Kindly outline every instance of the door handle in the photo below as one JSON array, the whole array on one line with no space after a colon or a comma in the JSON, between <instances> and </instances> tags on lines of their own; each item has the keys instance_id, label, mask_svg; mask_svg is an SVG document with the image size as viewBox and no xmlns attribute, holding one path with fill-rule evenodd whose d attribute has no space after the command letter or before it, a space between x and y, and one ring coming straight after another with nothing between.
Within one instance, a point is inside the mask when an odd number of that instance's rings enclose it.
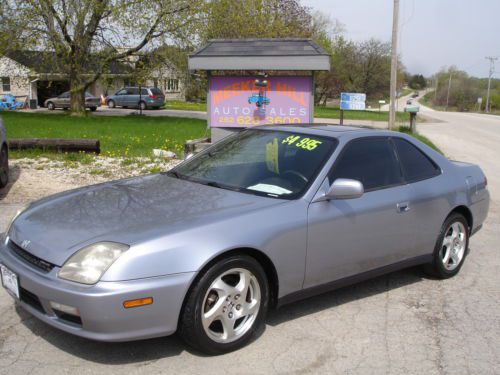
<instances>
[{"instance_id":1,"label":"door handle","mask_svg":"<svg viewBox=\"0 0 500 375\"><path fill-rule=\"evenodd\" d=\"M406 212L407 212L411 209L410 208L409 202L401 202L396 205L397 207L397 211L401 213Z\"/></svg>"}]
</instances>

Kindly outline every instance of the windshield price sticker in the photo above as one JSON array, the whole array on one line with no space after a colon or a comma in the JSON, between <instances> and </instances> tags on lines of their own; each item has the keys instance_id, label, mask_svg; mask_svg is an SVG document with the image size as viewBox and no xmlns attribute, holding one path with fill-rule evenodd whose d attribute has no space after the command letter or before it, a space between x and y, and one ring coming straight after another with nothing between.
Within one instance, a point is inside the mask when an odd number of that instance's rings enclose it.
<instances>
[{"instance_id":1,"label":"windshield price sticker","mask_svg":"<svg viewBox=\"0 0 500 375\"><path fill-rule=\"evenodd\" d=\"M290 135L282 141L282 144L294 145L294 143L296 147L302 148L302 149L311 151L317 148L318 145L322 144L322 141L317 140L306 137L302 138L301 136L297 135Z\"/></svg>"}]
</instances>

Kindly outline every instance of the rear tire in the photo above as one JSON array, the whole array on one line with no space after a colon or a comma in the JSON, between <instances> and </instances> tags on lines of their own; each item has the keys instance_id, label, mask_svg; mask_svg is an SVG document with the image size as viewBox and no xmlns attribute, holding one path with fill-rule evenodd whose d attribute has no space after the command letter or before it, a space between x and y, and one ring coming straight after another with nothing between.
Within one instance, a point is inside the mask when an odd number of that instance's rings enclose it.
<instances>
[{"instance_id":1,"label":"rear tire","mask_svg":"<svg viewBox=\"0 0 500 375\"><path fill-rule=\"evenodd\" d=\"M93 106L94 107L90 107L90 109L93 113L94 112L97 110L97 107Z\"/></svg>"},{"instance_id":2,"label":"rear tire","mask_svg":"<svg viewBox=\"0 0 500 375\"><path fill-rule=\"evenodd\" d=\"M194 283L187 295L180 319L178 333L187 344L207 354L215 355L230 352L245 346L248 342L260 332L264 324L267 313L269 297L269 286L265 272L260 264L254 258L244 255L236 255L218 261L202 274L200 278Z\"/></svg>"},{"instance_id":3,"label":"rear tire","mask_svg":"<svg viewBox=\"0 0 500 375\"><path fill-rule=\"evenodd\" d=\"M469 228L468 223L463 215L456 213L451 213L442 225L436 244L433 255L433 259L431 263L424 266L424 270L430 275L439 279L445 279L455 276L460 270L463 265L468 252L469 238Z\"/></svg>"},{"instance_id":4,"label":"rear tire","mask_svg":"<svg viewBox=\"0 0 500 375\"><path fill-rule=\"evenodd\" d=\"M5 187L8 183L9 177L9 171L8 154L8 150L6 145L3 145L0 151L0 188L1 188Z\"/></svg>"},{"instance_id":5,"label":"rear tire","mask_svg":"<svg viewBox=\"0 0 500 375\"><path fill-rule=\"evenodd\" d=\"M139 108L142 110L146 110L147 108L147 106L145 102L141 101L139 104Z\"/></svg>"}]
</instances>

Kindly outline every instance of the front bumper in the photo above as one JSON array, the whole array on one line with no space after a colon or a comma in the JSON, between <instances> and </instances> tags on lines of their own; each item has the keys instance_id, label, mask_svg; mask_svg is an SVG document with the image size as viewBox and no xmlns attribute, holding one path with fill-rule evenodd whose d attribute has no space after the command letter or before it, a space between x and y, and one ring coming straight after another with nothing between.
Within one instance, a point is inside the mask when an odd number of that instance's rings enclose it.
<instances>
[{"instance_id":1,"label":"front bumper","mask_svg":"<svg viewBox=\"0 0 500 375\"><path fill-rule=\"evenodd\" d=\"M21 294L20 300L15 299L20 306L36 317L48 324L64 331L86 338L102 341L128 341L170 335L176 331L178 320L184 297L196 273L183 273L144 279L115 282L100 282L92 286L86 286L58 279L57 274L60 268L56 267L46 274L16 255L3 240L0 249L0 262L18 275ZM51 307L50 301L77 308L80 313L80 320L68 319L68 315L62 315ZM150 297L154 300L151 305L127 309L123 307L123 301Z\"/></svg>"}]
</instances>

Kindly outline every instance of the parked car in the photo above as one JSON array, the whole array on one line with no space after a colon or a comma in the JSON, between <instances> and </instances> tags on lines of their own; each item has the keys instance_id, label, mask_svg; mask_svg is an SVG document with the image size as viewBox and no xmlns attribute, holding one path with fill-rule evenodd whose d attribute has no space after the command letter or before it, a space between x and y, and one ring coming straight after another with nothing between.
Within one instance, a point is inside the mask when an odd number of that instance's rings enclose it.
<instances>
[{"instance_id":1,"label":"parked car","mask_svg":"<svg viewBox=\"0 0 500 375\"><path fill-rule=\"evenodd\" d=\"M6 186L8 182L9 176L8 150L7 138L6 137L6 131L1 118L0 119L0 189Z\"/></svg>"},{"instance_id":2,"label":"parked car","mask_svg":"<svg viewBox=\"0 0 500 375\"><path fill-rule=\"evenodd\" d=\"M160 89L153 87L142 87L140 91L138 87L124 87L116 92L114 95L111 95L106 98L106 103L109 108L114 108L119 106L124 107L137 107L144 110L150 108L158 109L165 104L165 97L163 93Z\"/></svg>"},{"instance_id":3,"label":"parked car","mask_svg":"<svg viewBox=\"0 0 500 375\"><path fill-rule=\"evenodd\" d=\"M0 243L0 259L3 284L19 305L44 322L72 334L103 341L126 341L173 334L176 330L188 344L211 355L241 348L260 331L270 308L398 269L422 264L435 277L444 279L456 275L464 263L468 250L469 237L480 229L487 215L489 202L486 177L478 166L449 160L421 142L403 133L326 125L296 126L285 125L252 128L228 137L185 161L170 172L131 178L73 190L33 203L15 218Z\"/></svg>"},{"instance_id":4,"label":"parked car","mask_svg":"<svg viewBox=\"0 0 500 375\"><path fill-rule=\"evenodd\" d=\"M410 99L406 101L407 106L408 105L411 105L413 103L412 99Z\"/></svg>"},{"instance_id":5,"label":"parked car","mask_svg":"<svg viewBox=\"0 0 500 375\"><path fill-rule=\"evenodd\" d=\"M70 108L70 92L65 92L60 95L56 97L48 99L44 102L44 106L50 110L53 110L57 108L61 108L66 109ZM85 94L85 107L90 109L92 111L96 111L98 107L100 107L101 103L101 99L92 95L88 91Z\"/></svg>"},{"instance_id":6,"label":"parked car","mask_svg":"<svg viewBox=\"0 0 500 375\"><path fill-rule=\"evenodd\" d=\"M410 96L413 98L417 98L419 96L419 92L417 91L416 91Z\"/></svg>"}]
</instances>

